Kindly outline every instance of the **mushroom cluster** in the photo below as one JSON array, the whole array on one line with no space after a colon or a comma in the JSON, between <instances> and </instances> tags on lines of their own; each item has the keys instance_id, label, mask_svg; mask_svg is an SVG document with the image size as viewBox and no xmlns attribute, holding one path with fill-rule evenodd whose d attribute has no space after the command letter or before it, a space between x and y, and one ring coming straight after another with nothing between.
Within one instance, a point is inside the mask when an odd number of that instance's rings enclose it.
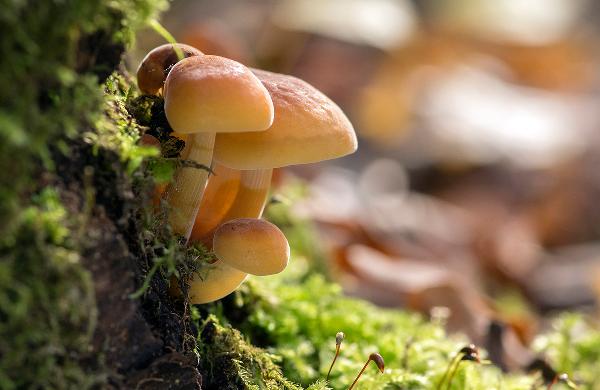
<instances>
[{"instance_id":1,"label":"mushroom cluster","mask_svg":"<svg viewBox=\"0 0 600 390\"><path fill-rule=\"evenodd\" d=\"M311 163L340 157L354 152L357 147L357 139L351 123L339 107L322 93L307 83L294 77L250 68L227 58L204 54L189 45L169 44L155 48L144 58L137 71L138 84L143 93L163 96L166 117L176 136L186 142L180 158L194 162L180 166L163 196L170 206L169 221L173 230L191 243L200 242L212 248L218 260L209 266L206 272L198 273L190 280L189 298L191 303L206 303L222 298L236 289L249 274L265 276L281 272L289 261L289 246L284 235L275 225L260 219L267 199L273 169L290 165ZM211 168L212 175L205 169L198 169L197 164Z\"/></svg>"}]
</instances>

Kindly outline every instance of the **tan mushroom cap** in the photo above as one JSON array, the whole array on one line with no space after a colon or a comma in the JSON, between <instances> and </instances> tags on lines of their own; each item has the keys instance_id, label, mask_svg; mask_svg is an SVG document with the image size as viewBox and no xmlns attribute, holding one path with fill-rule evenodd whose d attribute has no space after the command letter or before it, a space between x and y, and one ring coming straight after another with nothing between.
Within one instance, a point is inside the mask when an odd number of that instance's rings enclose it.
<instances>
[{"instance_id":1,"label":"tan mushroom cap","mask_svg":"<svg viewBox=\"0 0 600 390\"><path fill-rule=\"evenodd\" d=\"M236 169L265 169L297 164L311 163L340 157L354 152L357 148L357 139L352 125L341 109L325 95L307 83L295 77L258 70L252 70L262 82L270 94L275 108L275 117L272 126L267 130L262 132L238 134L219 134L216 139L213 158L224 165Z\"/></svg>"},{"instance_id":2,"label":"tan mushroom cap","mask_svg":"<svg viewBox=\"0 0 600 390\"><path fill-rule=\"evenodd\" d=\"M247 273L231 267L221 261L218 261L209 267L205 275L199 275L197 272L190 283L188 294L190 303L195 304L201 304L215 301L224 297L236 290L247 277Z\"/></svg>"},{"instance_id":3,"label":"tan mushroom cap","mask_svg":"<svg viewBox=\"0 0 600 390\"><path fill-rule=\"evenodd\" d=\"M178 55L174 49L172 44L164 44L153 49L144 57L137 70L137 78L138 86L142 93L149 95L155 95L163 88L164 82L171 67L179 61ZM204 55L201 51L191 46L183 44L176 44L181 50L185 58L195 56Z\"/></svg>"},{"instance_id":4,"label":"tan mushroom cap","mask_svg":"<svg viewBox=\"0 0 600 390\"><path fill-rule=\"evenodd\" d=\"M205 55L186 58L173 66L165 82L165 112L170 125L177 133L207 133L261 131L270 127L273 121L274 109L269 93L255 75L245 66L235 61L218 56Z\"/></svg>"},{"instance_id":5,"label":"tan mushroom cap","mask_svg":"<svg viewBox=\"0 0 600 390\"><path fill-rule=\"evenodd\" d=\"M287 240L283 233L273 224L263 220L251 218L241 218L229 221L219 226L214 235L213 242L213 250L218 259L230 266L250 274L262 276L276 274L284 270L289 260L290 254L290 248Z\"/></svg>"}]
</instances>

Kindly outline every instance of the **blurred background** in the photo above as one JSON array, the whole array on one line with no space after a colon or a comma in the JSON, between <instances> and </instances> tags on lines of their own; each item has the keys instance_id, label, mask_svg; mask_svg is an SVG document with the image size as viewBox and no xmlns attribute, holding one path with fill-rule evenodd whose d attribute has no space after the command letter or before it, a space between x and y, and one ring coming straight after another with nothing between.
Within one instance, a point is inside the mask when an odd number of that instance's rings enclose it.
<instances>
[{"instance_id":1,"label":"blurred background","mask_svg":"<svg viewBox=\"0 0 600 390\"><path fill-rule=\"evenodd\" d=\"M175 1L161 22L180 40L207 53L229 57L250 66L293 75L306 80L337 102L351 119L359 137L359 149L354 155L327 163L296 167L277 173L275 193L284 191L299 178L306 181L304 196L294 202L294 213L315 223L321 237L313 242L326 254L324 269L350 295L362 297L382 306L407 308L444 320L451 331L466 332L473 341L487 347L490 354L525 348L556 311L577 310L596 316L600 294L600 95L598 45L600 2L589 0L352 0ZM138 37L138 50L130 60L132 70L148 50L164 41L150 30ZM507 366L520 364L503 358Z\"/></svg>"}]
</instances>

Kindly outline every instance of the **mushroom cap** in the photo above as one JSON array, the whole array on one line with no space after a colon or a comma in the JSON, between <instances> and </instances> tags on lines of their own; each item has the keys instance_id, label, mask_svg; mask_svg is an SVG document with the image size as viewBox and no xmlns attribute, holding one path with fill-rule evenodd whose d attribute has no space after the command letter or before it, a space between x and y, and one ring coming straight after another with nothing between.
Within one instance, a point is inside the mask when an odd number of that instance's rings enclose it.
<instances>
[{"instance_id":1,"label":"mushroom cap","mask_svg":"<svg viewBox=\"0 0 600 390\"><path fill-rule=\"evenodd\" d=\"M290 254L290 248L287 240L283 233L273 224L263 220L251 218L239 218L227 222L219 226L215 232L213 240L213 250L218 259L230 266L250 274L262 276L275 274L284 270L289 260Z\"/></svg>"},{"instance_id":2,"label":"mushroom cap","mask_svg":"<svg viewBox=\"0 0 600 390\"><path fill-rule=\"evenodd\" d=\"M142 93L149 95L156 95L163 87L166 78L172 66L179 61L178 55L174 49L172 44L164 44L153 49L144 57L137 70L137 78L138 86ZM201 51L189 45L177 43L177 45L181 50L185 58L195 56L200 56L204 54Z\"/></svg>"},{"instance_id":3,"label":"mushroom cap","mask_svg":"<svg viewBox=\"0 0 600 390\"><path fill-rule=\"evenodd\" d=\"M289 165L311 163L340 157L354 152L357 147L357 139L352 125L341 109L325 95L307 83L295 77L258 70L252 70L262 82L270 94L275 108L275 116L272 126L264 132L236 134L217 134L214 150L214 159L226 166L236 169L260 169L275 168Z\"/></svg>"},{"instance_id":4,"label":"mushroom cap","mask_svg":"<svg viewBox=\"0 0 600 390\"><path fill-rule=\"evenodd\" d=\"M237 269L231 267L221 261L218 261L210 266L206 275L195 274L190 284L188 294L190 303L195 304L201 304L215 301L224 297L236 290L246 278L247 274Z\"/></svg>"},{"instance_id":5,"label":"mushroom cap","mask_svg":"<svg viewBox=\"0 0 600 390\"><path fill-rule=\"evenodd\" d=\"M170 125L177 133L194 133L205 132L210 133L260 131L269 128L273 122L274 108L268 92L255 75L245 66L235 61L218 56L205 55L186 58L173 66L165 82L165 112Z\"/></svg>"}]
</instances>

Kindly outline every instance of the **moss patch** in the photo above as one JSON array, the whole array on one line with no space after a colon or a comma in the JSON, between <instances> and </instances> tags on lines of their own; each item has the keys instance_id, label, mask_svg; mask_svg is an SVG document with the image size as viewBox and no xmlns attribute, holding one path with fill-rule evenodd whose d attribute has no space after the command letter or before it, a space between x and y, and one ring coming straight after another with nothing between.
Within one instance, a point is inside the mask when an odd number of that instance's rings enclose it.
<instances>
[{"instance_id":1,"label":"moss patch","mask_svg":"<svg viewBox=\"0 0 600 390\"><path fill-rule=\"evenodd\" d=\"M20 214L11 233L0 241L0 364L0 388L6 389L27 388L87 388L101 379L98 375L80 367L79 360L86 356L96 321L95 303L90 275L80 265L79 256L70 232L72 225L67 219L67 214L55 191L46 189L32 199L32 204Z\"/></svg>"},{"instance_id":2,"label":"moss patch","mask_svg":"<svg viewBox=\"0 0 600 390\"><path fill-rule=\"evenodd\" d=\"M102 111L102 93L98 85L113 71L120 61L125 44L131 40L132 32L166 5L166 1L138 0L119 0L107 2L78 0L69 2L53 1L3 1L0 5L2 11L0 15L0 134L0 173L0 218L3 222L0 231L10 229L24 199L23 192L34 192L37 183L31 179L41 163L46 169L53 169L48 146L57 145L64 136L73 136L79 134L97 120Z\"/></svg>"},{"instance_id":3,"label":"moss patch","mask_svg":"<svg viewBox=\"0 0 600 390\"><path fill-rule=\"evenodd\" d=\"M258 348L247 342L239 331L229 326L223 326L215 316L209 316L202 323L198 341L198 350L201 361L201 371L207 388L216 388L225 390L246 389L250 390L271 389L301 390L301 388L284 377L277 363L278 358Z\"/></svg>"}]
</instances>

